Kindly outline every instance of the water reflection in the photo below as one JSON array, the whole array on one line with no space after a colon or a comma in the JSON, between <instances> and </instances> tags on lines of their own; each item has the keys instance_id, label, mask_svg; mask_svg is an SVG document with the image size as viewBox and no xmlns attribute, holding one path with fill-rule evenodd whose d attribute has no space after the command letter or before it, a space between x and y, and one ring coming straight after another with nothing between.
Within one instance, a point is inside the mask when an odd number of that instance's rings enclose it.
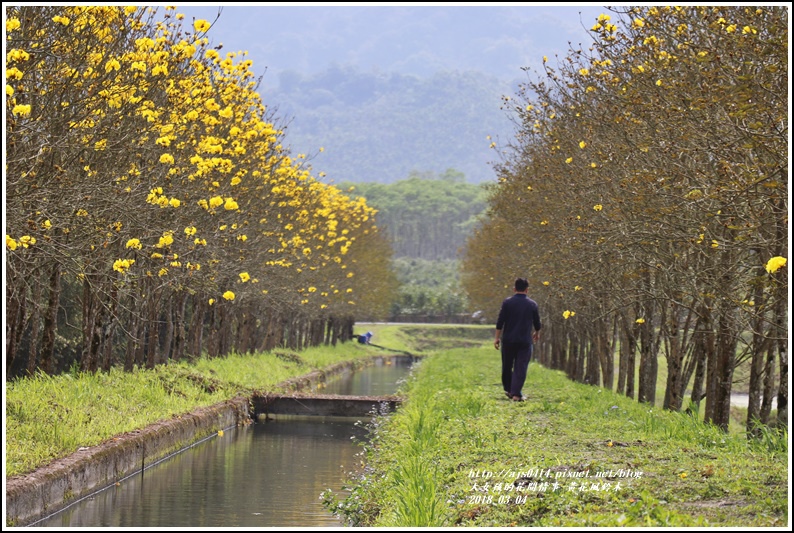
<instances>
[{"instance_id":1,"label":"water reflection","mask_svg":"<svg viewBox=\"0 0 794 533\"><path fill-rule=\"evenodd\" d=\"M224 436L210 438L165 460L46 519L34 525L46 527L336 527L343 525L323 507L319 494L327 488L341 493L343 480L347 474L361 467L361 446L357 443L366 437L365 430L352 418L279 416L274 420L224 431ZM410 364L387 364L383 363L330 381L323 393L366 395L392 394L410 370Z\"/></svg>"},{"instance_id":2,"label":"water reflection","mask_svg":"<svg viewBox=\"0 0 794 533\"><path fill-rule=\"evenodd\" d=\"M394 394L404 378L408 376L413 363L411 358L389 358L380 360L371 366L356 372L350 371L335 376L326 383L325 387L320 392L327 394L352 395L385 395Z\"/></svg>"},{"instance_id":3,"label":"water reflection","mask_svg":"<svg viewBox=\"0 0 794 533\"><path fill-rule=\"evenodd\" d=\"M340 525L322 506L318 495L326 488L341 490L341 480L346 473L356 469L361 449L350 437L364 437L363 432L348 419L292 418L280 417L275 421L238 428L204 442L114 486L36 525L54 527L251 527Z\"/></svg>"}]
</instances>

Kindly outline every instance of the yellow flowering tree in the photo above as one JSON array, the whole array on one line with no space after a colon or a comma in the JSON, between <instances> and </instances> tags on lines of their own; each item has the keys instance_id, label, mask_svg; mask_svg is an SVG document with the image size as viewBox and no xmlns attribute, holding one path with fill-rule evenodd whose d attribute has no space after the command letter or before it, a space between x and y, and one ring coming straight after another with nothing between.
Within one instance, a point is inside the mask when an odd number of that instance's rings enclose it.
<instances>
[{"instance_id":1,"label":"yellow flowering tree","mask_svg":"<svg viewBox=\"0 0 794 533\"><path fill-rule=\"evenodd\" d=\"M545 64L544 80L527 82L511 105L520 127L508 158L498 166L499 182L491 194L492 219L469 244L467 287L488 287L493 300L507 280L489 281L495 271L527 273L539 281L532 287L548 313L549 339L538 351L544 364L567 370L571 377L613 388L611 355L620 344L617 390L634 398L635 354L639 356L640 378L638 400L654 402L657 354L662 350L669 370L663 406L680 410L685 390L692 388L692 403L706 397L706 419L726 429L733 368L744 358L751 359L751 399L760 409L751 408L747 426L768 420L769 397L761 383L772 383L774 366L764 354L774 353L780 363L779 388L786 392L787 360L779 340L785 338L785 283L765 271L766 258L786 255L787 167L786 98L786 12L778 7L721 6L616 8L598 18L591 28L596 41L590 49L574 51L556 66ZM578 331L555 336L564 309L577 308ZM482 255L494 253L500 263L488 268L494 261Z\"/></svg>"},{"instance_id":2,"label":"yellow flowering tree","mask_svg":"<svg viewBox=\"0 0 794 533\"><path fill-rule=\"evenodd\" d=\"M314 179L306 155L291 155L277 117L262 101L252 63L244 52L219 53L206 34L211 24L201 19L185 25L172 7L162 15L155 9L128 7L21 6L8 9L7 44L8 219L6 245L9 256L7 298L12 313L8 322L7 369L12 367L20 345L30 346L26 366L52 372L61 291L80 292L81 310L67 302L68 312L82 319L79 353L61 354L65 365L78 361L82 369L92 371L122 362L127 370L206 352L212 355L349 338L356 279L389 279L383 261L369 261L370 247L387 257L375 227L373 213L364 201L353 201Z\"/></svg>"},{"instance_id":3,"label":"yellow flowering tree","mask_svg":"<svg viewBox=\"0 0 794 533\"><path fill-rule=\"evenodd\" d=\"M129 269L112 269L117 260L134 259L116 252L128 214L135 212L124 209L125 189L113 171L129 166L135 158L129 148L130 120L146 88L118 58L127 43L146 34L143 9L109 7L43 7L21 6L7 9L6 103L8 108L6 157L7 171L7 230L12 237L32 230L39 244L34 262L15 252L9 256L7 292L17 311L10 325L15 332L29 319L37 333L40 319L45 323L40 354L43 369L53 371L54 330L63 274L83 286L83 361L90 367L96 368L103 339L97 337L95 325L103 322L103 315L113 315L119 293L112 280L124 275ZM46 306L34 301L33 309L44 309L43 317L21 311L32 290L25 284L47 286ZM29 342L28 370L35 368L37 342ZM17 349L8 345L7 367L12 361Z\"/></svg>"}]
</instances>

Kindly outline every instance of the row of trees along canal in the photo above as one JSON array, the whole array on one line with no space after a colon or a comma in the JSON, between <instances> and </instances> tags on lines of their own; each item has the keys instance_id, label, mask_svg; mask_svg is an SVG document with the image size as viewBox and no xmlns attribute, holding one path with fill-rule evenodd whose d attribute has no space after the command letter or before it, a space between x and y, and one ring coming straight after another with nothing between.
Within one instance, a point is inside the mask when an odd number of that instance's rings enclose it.
<instances>
[{"instance_id":1,"label":"row of trees along canal","mask_svg":"<svg viewBox=\"0 0 794 533\"><path fill-rule=\"evenodd\" d=\"M770 419L772 400L777 395L778 424L786 424L788 408L787 302L788 154L788 8L783 6L647 7L610 9L592 26L593 43L532 75L514 98L504 99L516 120L515 143L507 148L489 197L490 219L469 242L464 263L464 284L471 298L487 310L508 288L510 274L528 274L546 320L539 358L543 364L566 372L572 379L611 389L647 403L655 400L658 354L667 358L664 408L680 411L687 389L695 405L705 396L705 419L727 430L734 368L743 360L750 362L747 434L756 434ZM618 376L614 376L614 356L619 357ZM639 363L639 384L633 380Z\"/></svg>"},{"instance_id":2,"label":"row of trees along canal","mask_svg":"<svg viewBox=\"0 0 794 533\"><path fill-rule=\"evenodd\" d=\"M374 224L373 212L364 199L353 199L313 178L305 154L293 155L285 145L283 127L260 98L251 61L241 53L220 54L207 39L208 22L199 20L185 27L171 7L161 16L156 9L112 6L12 6L7 8L6 105L6 368L8 377L42 370L51 373L73 366L88 372L121 364L127 370L208 352L209 356L335 342L350 337L355 313L382 314L389 310L383 297L394 286L389 243Z\"/></svg>"},{"instance_id":3,"label":"row of trees along canal","mask_svg":"<svg viewBox=\"0 0 794 533\"><path fill-rule=\"evenodd\" d=\"M283 133L257 96L249 62L233 55L224 60L202 40L203 23L185 31L175 26L169 36L139 9L24 7L9 10L7 194L7 369L49 371L75 362L88 371L123 359L125 368L208 351L212 355L336 340L348 336L353 316L382 317L396 283L389 265L392 244L405 271L427 266L422 261L446 260L474 226L482 197L470 196L463 207L450 204L472 193L453 170L431 184L416 174L388 189L361 183L355 193L375 199L389 238L376 229L368 203L313 180L303 156L292 157L282 145ZM679 410L690 382L695 403L706 397L706 419L726 428L733 369L743 360L750 360L748 425L769 422L773 394L778 393L778 420L787 419L786 272L780 266L786 253L786 11L781 8L651 8L599 20L593 28L594 46L588 51L573 51L558 69L547 68L547 81L529 81L508 105L518 129L488 197L489 221L469 240L462 269L469 309L493 310L514 275L529 274L547 319L540 360L582 381L614 388L613 358L619 356L617 391L635 397L634 373L639 352L638 401L654 402L658 353L668 358L665 408ZM415 296L403 294L393 312L417 308ZM439 289L457 295L457 283Z\"/></svg>"}]
</instances>

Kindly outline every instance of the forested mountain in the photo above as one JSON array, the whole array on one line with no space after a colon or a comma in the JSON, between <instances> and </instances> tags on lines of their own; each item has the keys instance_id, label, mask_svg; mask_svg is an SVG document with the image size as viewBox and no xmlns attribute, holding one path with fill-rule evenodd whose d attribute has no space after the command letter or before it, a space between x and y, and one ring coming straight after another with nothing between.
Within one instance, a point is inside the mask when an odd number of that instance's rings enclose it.
<instances>
[{"instance_id":1,"label":"forested mountain","mask_svg":"<svg viewBox=\"0 0 794 533\"><path fill-rule=\"evenodd\" d=\"M513 92L508 83L479 72L439 72L427 78L391 73L364 72L351 67L335 66L319 74L307 76L293 72L281 73L279 88L267 95L267 100L276 104L279 113L287 122L287 140L297 152L317 151L312 161L314 171L325 174L325 180L337 183L345 181L391 183L403 178L413 171L443 174L449 167L461 171L469 182L480 183L494 179L492 165L498 155L491 142L509 137L512 131L512 124L501 106L503 96Z\"/></svg>"},{"instance_id":2,"label":"forested mountain","mask_svg":"<svg viewBox=\"0 0 794 533\"><path fill-rule=\"evenodd\" d=\"M197 5L179 5L178 12L186 14L186 20L205 19L212 23L208 36L214 44L222 43L225 51L246 50L256 64L267 68L266 85L272 87L270 78L290 69L309 75L321 72L334 63L352 65L426 77L440 70L474 70L507 80L520 75L520 68L540 67L543 55L550 57L567 52L569 43L591 43L589 28L605 8L592 4L568 4L542 5L521 3L480 5L462 4L426 4L402 5L351 3L347 5L317 3L214 5L193 3Z\"/></svg>"},{"instance_id":3,"label":"forested mountain","mask_svg":"<svg viewBox=\"0 0 794 533\"><path fill-rule=\"evenodd\" d=\"M326 149L313 161L315 169L327 173L326 180L389 183L402 179L412 170L441 173L451 167L464 172L468 181L477 183L494 179L489 163L496 155L488 138L512 139L512 126L500 110L503 95L515 95L518 83L527 82L523 69L543 69L543 57L553 58L582 43L591 43L590 28L603 8L596 5L452 5L268 5L210 5L178 6L186 20L205 19L212 24L207 36L214 45L222 46L222 53L244 50L262 77L260 91L268 107L291 119L286 140L297 153L316 153L321 146Z\"/></svg>"}]
</instances>

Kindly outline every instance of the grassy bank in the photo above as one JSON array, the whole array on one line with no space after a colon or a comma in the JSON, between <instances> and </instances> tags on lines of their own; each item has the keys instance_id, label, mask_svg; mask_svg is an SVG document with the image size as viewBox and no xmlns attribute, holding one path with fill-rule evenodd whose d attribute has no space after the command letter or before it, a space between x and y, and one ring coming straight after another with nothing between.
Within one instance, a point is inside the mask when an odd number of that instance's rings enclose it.
<instances>
[{"instance_id":1,"label":"grassy bank","mask_svg":"<svg viewBox=\"0 0 794 533\"><path fill-rule=\"evenodd\" d=\"M211 359L202 358L192 363L182 362L163 365L151 370L138 370L129 374L113 368L109 373L88 374L76 372L55 376L40 375L5 383L5 443L6 477L30 472L56 459L67 456L82 447L93 446L126 432L142 429L156 422L257 391L274 391L278 384L292 378L328 368L340 362L354 361L391 352L403 352L413 348L413 340L421 335L409 327L378 324L356 326L356 334L372 331L374 347L351 342L330 346L313 347L295 354L281 348L267 353L240 355Z\"/></svg>"},{"instance_id":2,"label":"grassy bank","mask_svg":"<svg viewBox=\"0 0 794 533\"><path fill-rule=\"evenodd\" d=\"M405 387L408 399L392 417L374 420L366 452L368 465L361 477L350 480L350 496L338 502L328 493L326 503L352 525L376 527L457 526L481 527L526 526L546 527L695 526L785 527L789 522L788 435L768 435L759 442L748 442L741 433L725 434L684 414L665 412L602 389L570 382L563 374L532 364L524 391L527 402L509 402L501 391L499 355L485 342L478 347L439 351L424 360Z\"/></svg>"},{"instance_id":3,"label":"grassy bank","mask_svg":"<svg viewBox=\"0 0 794 533\"><path fill-rule=\"evenodd\" d=\"M788 438L769 434L759 443L747 443L741 431L725 435L682 414L665 412L598 388L574 383L561 374L532 365L525 391L529 401L514 404L503 397L499 383L499 354L492 346L492 326L426 326L359 324L355 333L374 332L371 347L356 343L309 349L296 354L284 351L168 365L149 371L39 376L6 384L6 476L29 472L50 461L161 420L256 391L275 391L280 382L343 362L400 351L428 355L403 389L410 399L394 415L374 421L364 478L350 480L351 497L337 503L328 492L330 506L359 526L593 526L695 525L764 527L785 525L789 519L787 491Z\"/></svg>"},{"instance_id":4,"label":"grassy bank","mask_svg":"<svg viewBox=\"0 0 794 533\"><path fill-rule=\"evenodd\" d=\"M6 417L5 422L6 477L29 472L58 458L64 457L85 446L94 446L117 435L142 428L159 421L257 391L275 391L276 385L289 379L327 368L337 363L362 359L384 352L375 348L351 342L331 347L314 347L295 354L282 350L253 355L233 355L225 358L197 360L193 365L183 362L159 366L153 370L140 370L127 374L115 368L108 373L87 374L75 372L58 376L39 375L5 384Z\"/></svg>"}]
</instances>

